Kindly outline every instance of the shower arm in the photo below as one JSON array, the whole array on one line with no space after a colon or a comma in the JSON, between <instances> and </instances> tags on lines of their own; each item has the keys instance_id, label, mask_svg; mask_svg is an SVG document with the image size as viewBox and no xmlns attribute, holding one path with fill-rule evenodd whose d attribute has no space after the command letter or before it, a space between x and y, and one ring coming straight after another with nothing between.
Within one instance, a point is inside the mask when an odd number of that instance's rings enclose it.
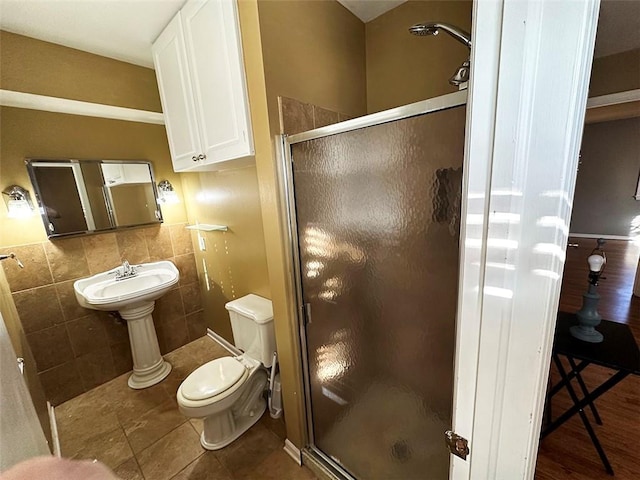
<instances>
[{"instance_id":1,"label":"shower arm","mask_svg":"<svg viewBox=\"0 0 640 480\"><path fill-rule=\"evenodd\" d=\"M471 41L468 34L446 24L441 24L440 28L446 32L451 36L470 49L471 47Z\"/></svg>"}]
</instances>

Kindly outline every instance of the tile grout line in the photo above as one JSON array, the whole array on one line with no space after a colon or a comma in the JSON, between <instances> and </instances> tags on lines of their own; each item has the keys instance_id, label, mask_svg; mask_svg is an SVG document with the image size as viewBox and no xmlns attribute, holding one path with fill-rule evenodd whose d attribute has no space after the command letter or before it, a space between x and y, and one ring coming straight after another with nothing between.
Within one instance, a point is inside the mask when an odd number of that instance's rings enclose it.
<instances>
[{"instance_id":1,"label":"tile grout line","mask_svg":"<svg viewBox=\"0 0 640 480\"><path fill-rule=\"evenodd\" d=\"M193 464L196 462L203 456L208 452L204 451L203 452L190 462L183 468L169 479L170 480L174 479L178 476Z\"/></svg>"},{"instance_id":2,"label":"tile grout line","mask_svg":"<svg viewBox=\"0 0 640 480\"><path fill-rule=\"evenodd\" d=\"M147 479L146 478L142 469L137 455L132 446L123 423L115 411L114 413L119 426L123 433L133 457L134 458L139 471L143 478L143 479ZM111 382L122 375L120 375L109 381ZM146 447L142 451L143 451L150 446L154 443ZM124 375L127 375L128 372L126 372ZM129 460L128 458L125 462Z\"/></svg>"},{"instance_id":3,"label":"tile grout line","mask_svg":"<svg viewBox=\"0 0 640 480\"><path fill-rule=\"evenodd\" d=\"M170 430L165 434L138 452L140 454L155 445L173 432L184 425L184 424L190 420L186 419L185 422L183 422L179 425L175 427ZM134 455L137 459L137 454L134 453Z\"/></svg>"},{"instance_id":4,"label":"tile grout line","mask_svg":"<svg viewBox=\"0 0 640 480\"><path fill-rule=\"evenodd\" d=\"M118 421L119 427L125 439L127 445L132 454L132 457L129 457L114 468L111 470L115 470L123 464L130 460L131 458L135 458L135 455L132 448L128 438L124 429L120 423L120 422L116 414L116 420ZM136 462L137 464L137 459Z\"/></svg>"},{"instance_id":5,"label":"tile grout line","mask_svg":"<svg viewBox=\"0 0 640 480\"><path fill-rule=\"evenodd\" d=\"M144 480L146 479L139 462L135 452L132 447L131 443L122 423L116 413L116 418L128 445L130 450L131 451L133 456L132 457L134 460L138 468L138 470L142 476ZM121 465L127 461L130 459L126 459Z\"/></svg>"}]
</instances>

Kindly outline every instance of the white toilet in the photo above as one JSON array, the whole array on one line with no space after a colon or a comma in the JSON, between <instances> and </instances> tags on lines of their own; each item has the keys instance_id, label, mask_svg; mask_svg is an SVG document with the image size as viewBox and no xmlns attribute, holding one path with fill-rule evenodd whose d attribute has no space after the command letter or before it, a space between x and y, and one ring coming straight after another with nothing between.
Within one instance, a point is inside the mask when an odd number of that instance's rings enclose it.
<instances>
[{"instance_id":1,"label":"white toilet","mask_svg":"<svg viewBox=\"0 0 640 480\"><path fill-rule=\"evenodd\" d=\"M180 411L186 416L194 418L204 418L204 428L201 438L201 443L204 448L210 450L220 449L228 445L238 438L260 419L266 408L266 403L263 393L267 385L268 374L265 367L270 367L276 347L273 323L272 302L256 295L251 294L225 304L226 308L229 312L235 344L244 353L236 357L229 356L213 360L199 367L184 380L177 391L177 401Z\"/></svg>"}]
</instances>

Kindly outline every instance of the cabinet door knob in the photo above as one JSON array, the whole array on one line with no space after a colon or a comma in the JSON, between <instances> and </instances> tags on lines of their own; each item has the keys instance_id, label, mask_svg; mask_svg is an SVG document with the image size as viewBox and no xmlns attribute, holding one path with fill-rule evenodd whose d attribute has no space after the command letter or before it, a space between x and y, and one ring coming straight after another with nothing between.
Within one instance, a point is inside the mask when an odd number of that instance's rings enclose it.
<instances>
[{"instance_id":1,"label":"cabinet door knob","mask_svg":"<svg viewBox=\"0 0 640 480\"><path fill-rule=\"evenodd\" d=\"M198 156L198 160L205 160L206 158L206 154L201 154Z\"/></svg>"},{"instance_id":2,"label":"cabinet door knob","mask_svg":"<svg viewBox=\"0 0 640 480\"><path fill-rule=\"evenodd\" d=\"M199 158L199 157L195 155L193 156L192 157L192 161L197 162Z\"/></svg>"}]
</instances>

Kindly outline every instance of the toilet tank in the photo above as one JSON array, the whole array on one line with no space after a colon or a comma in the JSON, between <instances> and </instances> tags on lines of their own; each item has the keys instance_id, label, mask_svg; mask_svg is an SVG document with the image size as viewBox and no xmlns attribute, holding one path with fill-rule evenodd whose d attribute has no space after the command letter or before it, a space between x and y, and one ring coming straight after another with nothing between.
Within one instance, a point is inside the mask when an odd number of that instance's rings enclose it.
<instances>
[{"instance_id":1,"label":"toilet tank","mask_svg":"<svg viewBox=\"0 0 640 480\"><path fill-rule=\"evenodd\" d=\"M276 350L272 303L270 300L253 294L248 295L227 303L225 307L229 312L234 340L234 345L252 358L259 361L266 367L270 367L272 363L273 352Z\"/></svg>"}]
</instances>

